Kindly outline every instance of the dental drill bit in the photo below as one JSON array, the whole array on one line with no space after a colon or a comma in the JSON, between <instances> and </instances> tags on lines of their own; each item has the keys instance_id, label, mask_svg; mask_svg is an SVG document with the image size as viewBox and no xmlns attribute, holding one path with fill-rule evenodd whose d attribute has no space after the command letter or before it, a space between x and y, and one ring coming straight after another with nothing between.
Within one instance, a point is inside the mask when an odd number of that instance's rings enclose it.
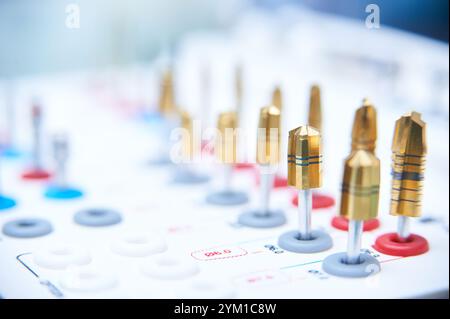
<instances>
[{"instance_id":1,"label":"dental drill bit","mask_svg":"<svg viewBox=\"0 0 450 319\"><path fill-rule=\"evenodd\" d=\"M22 174L22 178L28 180L42 180L47 179L52 175L44 169L42 157L42 142L43 120L43 112L41 104L36 100L34 100L31 109L32 129L33 137L33 141L32 162L31 167Z\"/></svg>"},{"instance_id":2,"label":"dental drill bit","mask_svg":"<svg viewBox=\"0 0 450 319\"><path fill-rule=\"evenodd\" d=\"M375 151L377 138L377 115L376 110L372 103L366 98L363 101L361 106L355 112L351 137L351 148L352 152L360 150L364 150L375 155ZM332 218L332 225L337 228L343 230L348 230L353 227L354 222L347 219L345 215L341 214ZM364 220L364 230L372 230L380 226L377 218L368 220Z\"/></svg>"},{"instance_id":3,"label":"dental drill bit","mask_svg":"<svg viewBox=\"0 0 450 319\"><path fill-rule=\"evenodd\" d=\"M196 138L196 133L194 130L194 124L191 115L186 110L180 110L179 113L181 129L183 129L181 139L180 152L181 161L176 165L175 170L174 182L180 184L197 184L209 181L209 176L196 170L195 162L200 145Z\"/></svg>"},{"instance_id":4,"label":"dental drill bit","mask_svg":"<svg viewBox=\"0 0 450 319\"><path fill-rule=\"evenodd\" d=\"M272 94L272 105L276 107L282 112L283 105L283 101L281 89L279 86L276 86Z\"/></svg>"},{"instance_id":5,"label":"dental drill bit","mask_svg":"<svg viewBox=\"0 0 450 319\"><path fill-rule=\"evenodd\" d=\"M428 241L423 237L414 233L410 233L409 224L411 217L419 217L422 212L422 196L427 149L426 136L426 124L421 118L421 114L416 112L411 112L401 117L396 121L392 146L392 180L391 193L390 214L398 217L397 232L386 233L378 237L375 242L374 247L377 251L388 255L405 257L418 255L426 253L429 249Z\"/></svg>"},{"instance_id":6,"label":"dental drill bit","mask_svg":"<svg viewBox=\"0 0 450 319\"><path fill-rule=\"evenodd\" d=\"M379 159L375 156L375 152L377 137L377 122L376 109L366 97L362 103L362 105L355 113L352 131L352 142L351 144L352 152L345 162L344 174L342 186L340 215L349 221L348 230L347 263L354 264L359 262L361 243L364 221L377 218L379 197L380 173L380 164Z\"/></svg>"},{"instance_id":7,"label":"dental drill bit","mask_svg":"<svg viewBox=\"0 0 450 319\"><path fill-rule=\"evenodd\" d=\"M210 204L219 205L237 205L242 204L248 201L248 197L245 193L235 190L231 187L231 183L233 166L237 161L238 123L238 116L236 111L229 111L227 112L220 113L217 123L217 133L215 147L215 151L218 162L222 164L224 172L224 182L222 190L215 192L209 194L206 199Z\"/></svg>"},{"instance_id":8,"label":"dental drill bit","mask_svg":"<svg viewBox=\"0 0 450 319\"><path fill-rule=\"evenodd\" d=\"M364 221L376 218L378 211L380 176L380 161L374 154L367 150L359 149L354 151L346 158L345 163L341 195L340 215L349 220L348 231L347 251L333 254L325 258L322 264L324 271L332 275L346 277L366 277L380 270L380 263L376 258L369 254L361 251L361 242L363 231L363 225Z\"/></svg>"},{"instance_id":9,"label":"dental drill bit","mask_svg":"<svg viewBox=\"0 0 450 319\"><path fill-rule=\"evenodd\" d=\"M181 154L184 162L192 161L194 153L193 132L193 122L191 117L189 113L188 112L183 110L179 112L180 118L180 122L181 126L185 131L188 135L183 137L181 148Z\"/></svg>"},{"instance_id":10,"label":"dental drill bit","mask_svg":"<svg viewBox=\"0 0 450 319\"><path fill-rule=\"evenodd\" d=\"M347 249L345 253L338 253L328 256L323 263L323 267L326 272L333 275L345 277L366 277L380 270L380 264L376 258L360 250L365 221L376 219L378 213L379 203L380 173L380 161L375 155L376 135L376 111L366 98L361 106L355 113L352 132L352 149L350 155L345 159L344 170L341 192L340 213L340 218L348 222L348 230Z\"/></svg>"},{"instance_id":11,"label":"dental drill bit","mask_svg":"<svg viewBox=\"0 0 450 319\"><path fill-rule=\"evenodd\" d=\"M344 174L343 179L341 197L340 215L349 220L349 225L347 249L347 263L352 264L356 264L360 262L361 239L363 230L363 221L377 218L379 198L380 174L380 161L374 154L369 151L360 149L352 152L345 162Z\"/></svg>"},{"instance_id":12,"label":"dental drill bit","mask_svg":"<svg viewBox=\"0 0 450 319\"><path fill-rule=\"evenodd\" d=\"M427 152L426 137L426 124L422 121L420 113L412 112L403 116L396 122L392 147L392 178L391 199L390 214L398 217L398 228L397 233L399 241L406 241L410 235L409 226L409 217L420 217L422 210L421 202L425 167L425 157Z\"/></svg>"},{"instance_id":13,"label":"dental drill bit","mask_svg":"<svg viewBox=\"0 0 450 319\"><path fill-rule=\"evenodd\" d=\"M320 132L322 132L322 121L321 98L321 94L320 87L317 85L313 85L310 90L309 112L308 121L308 125L313 127L319 131Z\"/></svg>"},{"instance_id":14,"label":"dental drill bit","mask_svg":"<svg viewBox=\"0 0 450 319\"><path fill-rule=\"evenodd\" d=\"M173 115L176 111L176 105L174 93L174 88L172 70L168 69L163 73L161 81L159 101L159 112L164 116L169 117Z\"/></svg>"},{"instance_id":15,"label":"dental drill bit","mask_svg":"<svg viewBox=\"0 0 450 319\"><path fill-rule=\"evenodd\" d=\"M321 230L311 230L311 224L312 202L312 190L322 186L322 167L321 136L318 130L310 126L301 126L289 132L288 157L288 185L295 187L298 191L299 231L290 231L281 235L278 241L281 248L294 252L301 253L311 253L323 251L329 249L333 243L330 235Z\"/></svg>"},{"instance_id":16,"label":"dental drill bit","mask_svg":"<svg viewBox=\"0 0 450 319\"><path fill-rule=\"evenodd\" d=\"M285 223L286 219L282 211L278 210L274 210L270 208L270 197L274 182L275 175L280 158L280 140L281 136L280 127L280 109L274 105L272 105L261 108L260 112L257 136L257 141L256 160L259 165L260 171L260 207L249 212L245 212L239 216L239 223L246 226L258 228L263 228L276 227Z\"/></svg>"},{"instance_id":17,"label":"dental drill bit","mask_svg":"<svg viewBox=\"0 0 450 319\"><path fill-rule=\"evenodd\" d=\"M53 155L55 160L56 166L54 180L55 178L55 186L62 189L66 187L67 180L66 179L66 165L69 155L69 151L67 137L65 134L60 133L54 135L53 140Z\"/></svg>"},{"instance_id":18,"label":"dental drill bit","mask_svg":"<svg viewBox=\"0 0 450 319\"><path fill-rule=\"evenodd\" d=\"M279 162L280 154L280 141L281 137L280 126L280 109L275 106L269 106L261 109L258 128L257 145L257 152L256 156L257 162L260 166L260 175L261 205L262 203L261 214L267 216L270 212L269 210L270 194L272 188L276 170L276 166Z\"/></svg>"},{"instance_id":19,"label":"dental drill bit","mask_svg":"<svg viewBox=\"0 0 450 319\"><path fill-rule=\"evenodd\" d=\"M297 188L299 193L299 203L300 229L299 234L301 240L310 240L311 234L312 189L322 187L322 167L321 138L320 133L314 128L310 126L303 126L289 132L288 169L288 184Z\"/></svg>"},{"instance_id":20,"label":"dental drill bit","mask_svg":"<svg viewBox=\"0 0 450 319\"><path fill-rule=\"evenodd\" d=\"M361 107L356 111L353 124L352 135L352 142L351 146L353 151L360 150L366 150L374 154L375 152L377 137L377 115L376 110L372 104L368 99L364 99Z\"/></svg>"},{"instance_id":21,"label":"dental drill bit","mask_svg":"<svg viewBox=\"0 0 450 319\"><path fill-rule=\"evenodd\" d=\"M80 189L72 187L67 181L67 164L69 157L69 143L67 135L64 133L58 133L53 136L52 144L53 148L53 155L55 162L55 174L54 178L52 182L47 188L44 194L48 198L54 200L65 200L76 199L83 196L83 193Z\"/></svg>"}]
</instances>

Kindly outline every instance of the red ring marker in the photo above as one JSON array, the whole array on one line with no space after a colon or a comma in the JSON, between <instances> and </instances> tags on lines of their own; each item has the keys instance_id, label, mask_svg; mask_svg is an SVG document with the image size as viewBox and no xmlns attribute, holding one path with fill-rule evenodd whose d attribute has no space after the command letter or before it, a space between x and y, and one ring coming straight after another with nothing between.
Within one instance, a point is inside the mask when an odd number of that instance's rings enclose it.
<instances>
[{"instance_id":1,"label":"red ring marker","mask_svg":"<svg viewBox=\"0 0 450 319\"><path fill-rule=\"evenodd\" d=\"M234 169L237 170L255 170L256 172L256 168L255 164L251 163L237 163L235 164L234 165Z\"/></svg>"},{"instance_id":2,"label":"red ring marker","mask_svg":"<svg viewBox=\"0 0 450 319\"><path fill-rule=\"evenodd\" d=\"M288 182L287 178L282 176L278 176L276 175L274 179L274 188L283 188L288 186Z\"/></svg>"},{"instance_id":3,"label":"red ring marker","mask_svg":"<svg viewBox=\"0 0 450 319\"><path fill-rule=\"evenodd\" d=\"M335 200L331 197L326 195L320 194L315 194L314 192L313 197L313 209L321 209L333 207L335 204ZM295 206L299 205L298 204L298 196L296 193L292 199L292 204Z\"/></svg>"},{"instance_id":4,"label":"red ring marker","mask_svg":"<svg viewBox=\"0 0 450 319\"><path fill-rule=\"evenodd\" d=\"M339 230L348 231L348 225L349 223L347 219L341 216L334 216L331 222L332 226ZM380 226L380 222L376 219L372 219L364 222L363 227L363 231L371 231L378 228Z\"/></svg>"},{"instance_id":5,"label":"red ring marker","mask_svg":"<svg viewBox=\"0 0 450 319\"><path fill-rule=\"evenodd\" d=\"M414 256L426 253L429 249L428 241L423 237L412 233L406 242L400 242L396 233L388 233L378 237L375 242L373 246L376 250L384 254L395 256L401 256L403 257Z\"/></svg>"},{"instance_id":6,"label":"red ring marker","mask_svg":"<svg viewBox=\"0 0 450 319\"><path fill-rule=\"evenodd\" d=\"M288 187L288 182L287 178L282 176L276 175L275 175L273 187L276 188L284 188ZM258 185L260 184L259 175L257 175L256 178L256 184Z\"/></svg>"},{"instance_id":7,"label":"red ring marker","mask_svg":"<svg viewBox=\"0 0 450 319\"><path fill-rule=\"evenodd\" d=\"M26 171L22 174L22 178L26 180L45 180L50 178L51 176L52 175L48 172L44 170L35 169L31 169L31 170Z\"/></svg>"}]
</instances>

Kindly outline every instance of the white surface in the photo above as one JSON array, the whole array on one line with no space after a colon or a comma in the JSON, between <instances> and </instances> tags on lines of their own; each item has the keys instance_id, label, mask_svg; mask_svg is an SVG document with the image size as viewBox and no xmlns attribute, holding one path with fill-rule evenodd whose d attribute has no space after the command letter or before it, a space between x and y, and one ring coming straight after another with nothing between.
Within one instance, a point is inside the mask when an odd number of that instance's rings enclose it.
<instances>
[{"instance_id":1,"label":"white surface","mask_svg":"<svg viewBox=\"0 0 450 319\"><path fill-rule=\"evenodd\" d=\"M212 289L208 297L232 296L239 298L405 298L445 294L449 287L448 186L448 108L435 117L433 108L420 109L426 122L429 148L424 199L424 216L437 218L434 223L420 223L417 219L412 221L412 231L427 238L430 244L430 252L417 257L401 258L377 254L371 247L377 235L396 230L396 219L388 215L390 178L390 147L395 119L414 105L396 102L405 89L401 79L370 72L350 61L331 58L325 49L332 41L334 49L366 55L373 50L356 50L365 31L360 27L330 18L304 16L279 35L280 27L265 17L256 15L244 19L230 35L199 35L186 40L181 47L178 63L178 96L180 104L200 114L199 67L206 58L213 71L211 119L214 123L217 112L233 106L232 71L236 61L242 61L245 67L245 125L251 130L248 142L249 154L253 154L258 109L269 101L272 84L281 83L285 94L284 132L305 123L309 84L317 80L323 87L324 137L324 192L332 194L338 201L344 159L350 149L350 132L354 111L364 96L369 95L378 110L379 135L377 153L382 163L382 180L379 218L382 226L374 232L364 234L363 247L378 255L382 266L381 273L366 279L346 279L332 277L321 272L321 262L327 255L346 250L346 233L332 228L329 221L337 213L336 208L314 212L313 227L328 230L334 241L334 247L326 252L310 255L274 252L265 246L276 246L279 234L298 226L297 210L290 202L293 190L276 190L272 197L272 207L285 209L288 225L273 229L249 229L236 225L237 215L249 208L258 206L258 190L250 173L237 173L234 186L249 191L252 201L241 207L214 207L204 203L205 195L221 181L218 168L209 163L200 167L215 176L211 184L188 187L169 184L174 170L147 166L147 160L159 150L152 149L152 133L147 124L131 116L138 105L155 103L157 95L154 69L143 66L125 70L112 70L106 73L72 74L22 80L18 88L18 144L25 149L29 144L28 100L38 92L46 108L46 134L63 129L69 132L71 142L70 181L85 190L84 199L62 203L45 200L42 195L44 184L25 182L18 178L26 163L20 161L2 162L2 181L7 194L19 199L18 208L0 213L0 225L25 215L49 219L55 228L53 234L35 239L16 239L0 235L0 295L6 298L50 298L59 296L81 298L171 298L188 295L203 297L202 289ZM157 258L160 253L147 257L125 257L112 252L111 245L131 233L160 236L167 245L166 253L188 261L198 271L181 280L163 280L141 273L147 258ZM419 39L387 30L378 30L373 46L396 60L405 74L418 72L416 65L408 61L409 56L398 56L406 47L424 58L424 64L439 65L448 71L448 48ZM86 266L51 270L34 263L33 254L61 242L68 242L87 250L93 260ZM92 207L103 207L118 210L124 216L121 224L103 228L93 228L76 225L72 217L77 211ZM420 101L414 97L424 80L418 76L408 91L408 100ZM23 253L20 259L38 275L39 280L15 258ZM402 49L384 43L401 43ZM225 282L221 289L213 284Z\"/></svg>"}]
</instances>

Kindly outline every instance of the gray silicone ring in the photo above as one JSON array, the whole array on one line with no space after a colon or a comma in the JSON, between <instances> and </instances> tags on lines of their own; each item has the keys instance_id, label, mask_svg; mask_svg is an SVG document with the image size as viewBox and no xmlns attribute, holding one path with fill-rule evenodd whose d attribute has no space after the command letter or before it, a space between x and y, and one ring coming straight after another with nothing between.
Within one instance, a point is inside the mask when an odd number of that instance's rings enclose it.
<instances>
[{"instance_id":1,"label":"gray silicone ring","mask_svg":"<svg viewBox=\"0 0 450 319\"><path fill-rule=\"evenodd\" d=\"M88 209L77 212L74 217L74 221L79 224L84 226L95 227L100 227L114 225L120 223L122 219L121 215L117 212L112 210L106 209Z\"/></svg>"},{"instance_id":2,"label":"gray silicone ring","mask_svg":"<svg viewBox=\"0 0 450 319\"><path fill-rule=\"evenodd\" d=\"M282 234L279 238L278 243L281 248L292 252L301 253L314 253L323 251L328 249L332 247L333 242L330 236L326 233L322 231L318 230L314 230L311 232L312 240L299 240L299 231L292 231Z\"/></svg>"},{"instance_id":3,"label":"gray silicone ring","mask_svg":"<svg viewBox=\"0 0 450 319\"><path fill-rule=\"evenodd\" d=\"M187 170L177 170L173 179L173 182L179 184L196 184L205 183L209 181L210 177L206 175L200 173L194 172Z\"/></svg>"},{"instance_id":4,"label":"gray silicone ring","mask_svg":"<svg viewBox=\"0 0 450 319\"><path fill-rule=\"evenodd\" d=\"M380 271L381 267L379 261L374 257L366 253L361 253L360 258L360 263L356 264L348 264L345 262L346 258L346 253L337 253L327 257L323 262L322 266L323 270L329 274L336 276L357 278L358 277L367 277Z\"/></svg>"},{"instance_id":5,"label":"gray silicone ring","mask_svg":"<svg viewBox=\"0 0 450 319\"><path fill-rule=\"evenodd\" d=\"M241 192L233 191L223 191L219 192L213 193L207 196L206 201L211 204L224 206L239 205L243 204L247 202L248 202L248 197L245 193Z\"/></svg>"},{"instance_id":6,"label":"gray silicone ring","mask_svg":"<svg viewBox=\"0 0 450 319\"><path fill-rule=\"evenodd\" d=\"M2 230L4 234L11 237L22 238L29 238L40 237L48 234L52 232L53 228L51 224L47 221L43 219L33 218L25 218L8 222L4 225Z\"/></svg>"},{"instance_id":7,"label":"gray silicone ring","mask_svg":"<svg viewBox=\"0 0 450 319\"><path fill-rule=\"evenodd\" d=\"M245 226L257 228L268 228L280 226L286 223L286 218L282 211L270 211L266 214L263 214L261 211L255 210L247 212L240 215L238 219L239 223Z\"/></svg>"}]
</instances>

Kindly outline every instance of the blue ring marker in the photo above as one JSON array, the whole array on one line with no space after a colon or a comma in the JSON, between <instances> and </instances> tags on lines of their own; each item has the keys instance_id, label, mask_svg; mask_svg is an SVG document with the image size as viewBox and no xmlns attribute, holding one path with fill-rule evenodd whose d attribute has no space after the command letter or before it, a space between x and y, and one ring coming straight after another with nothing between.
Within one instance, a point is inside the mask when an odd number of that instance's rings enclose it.
<instances>
[{"instance_id":1,"label":"blue ring marker","mask_svg":"<svg viewBox=\"0 0 450 319\"><path fill-rule=\"evenodd\" d=\"M45 192L44 196L51 199L62 200L75 199L83 196L83 192L80 190L74 188L66 187L60 188L62 187L54 186L49 186Z\"/></svg>"},{"instance_id":2,"label":"blue ring marker","mask_svg":"<svg viewBox=\"0 0 450 319\"><path fill-rule=\"evenodd\" d=\"M332 247L333 242L329 234L325 232L318 230L312 230L311 233L312 240L299 240L299 231L290 231L283 234L279 237L278 244L282 249L293 252L298 253L314 253L323 251L328 249Z\"/></svg>"},{"instance_id":3,"label":"blue ring marker","mask_svg":"<svg viewBox=\"0 0 450 319\"><path fill-rule=\"evenodd\" d=\"M122 219L121 215L117 212L113 210L105 209L88 209L77 212L74 216L74 220L77 224L85 226L94 227L101 227L114 225L120 223Z\"/></svg>"},{"instance_id":4,"label":"blue ring marker","mask_svg":"<svg viewBox=\"0 0 450 319\"><path fill-rule=\"evenodd\" d=\"M241 192L233 191L219 191L221 192L212 193L207 196L206 201L211 204L224 206L239 205L243 204L247 202L248 202L248 197L245 193Z\"/></svg>"},{"instance_id":5,"label":"blue ring marker","mask_svg":"<svg viewBox=\"0 0 450 319\"><path fill-rule=\"evenodd\" d=\"M2 232L7 236L19 238L31 238L43 236L48 234L52 232L53 228L51 224L47 221L42 219L36 218L25 218L7 222L3 227Z\"/></svg>"},{"instance_id":6,"label":"blue ring marker","mask_svg":"<svg viewBox=\"0 0 450 319\"><path fill-rule=\"evenodd\" d=\"M349 264L345 262L346 258L347 258L346 253L336 253L325 258L322 265L323 270L329 274L336 276L357 278L360 277L367 277L380 271L381 267L379 261L374 257L366 253L361 253L360 258L360 263L354 264Z\"/></svg>"},{"instance_id":7,"label":"blue ring marker","mask_svg":"<svg viewBox=\"0 0 450 319\"><path fill-rule=\"evenodd\" d=\"M15 148L12 146L7 146L3 148L0 148L0 155L5 158L11 159L15 159L23 156L23 153L19 150Z\"/></svg>"},{"instance_id":8,"label":"blue ring marker","mask_svg":"<svg viewBox=\"0 0 450 319\"><path fill-rule=\"evenodd\" d=\"M155 124L159 124L165 121L164 120L164 119L160 113L156 111L152 111L148 112L144 112L140 114L140 117L146 122L147 122L152 125Z\"/></svg>"},{"instance_id":9,"label":"blue ring marker","mask_svg":"<svg viewBox=\"0 0 450 319\"><path fill-rule=\"evenodd\" d=\"M269 211L268 214L263 214L261 211L255 210L253 211L245 212L239 216L238 221L240 224L248 227L261 228L266 228L277 227L282 225L286 223L286 218L282 211L279 210L275 211Z\"/></svg>"},{"instance_id":10,"label":"blue ring marker","mask_svg":"<svg viewBox=\"0 0 450 319\"><path fill-rule=\"evenodd\" d=\"M0 195L0 211L3 210L9 209L15 207L17 203L16 202L14 199L6 197Z\"/></svg>"}]
</instances>

